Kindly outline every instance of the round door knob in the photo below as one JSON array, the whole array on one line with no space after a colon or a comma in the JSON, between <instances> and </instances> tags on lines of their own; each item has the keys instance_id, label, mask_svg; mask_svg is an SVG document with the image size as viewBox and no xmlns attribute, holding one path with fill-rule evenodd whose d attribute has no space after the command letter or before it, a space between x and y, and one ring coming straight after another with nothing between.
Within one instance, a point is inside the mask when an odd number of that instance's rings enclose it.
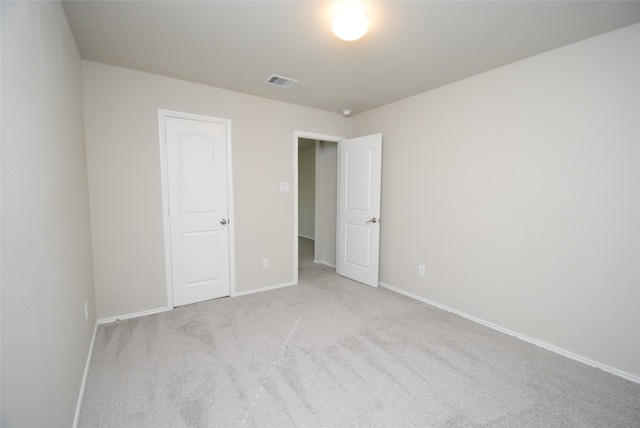
<instances>
[{"instance_id":1,"label":"round door knob","mask_svg":"<svg viewBox=\"0 0 640 428\"><path fill-rule=\"evenodd\" d=\"M220 224L224 225L227 224L227 220L225 219L221 219L220 222Z\"/></svg>"}]
</instances>

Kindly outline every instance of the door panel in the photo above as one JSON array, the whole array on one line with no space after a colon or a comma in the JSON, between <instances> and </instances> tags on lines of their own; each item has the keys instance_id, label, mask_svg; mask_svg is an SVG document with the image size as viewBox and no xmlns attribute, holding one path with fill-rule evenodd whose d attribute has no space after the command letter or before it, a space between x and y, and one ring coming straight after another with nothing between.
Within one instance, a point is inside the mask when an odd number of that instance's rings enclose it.
<instances>
[{"instance_id":1,"label":"door panel","mask_svg":"<svg viewBox=\"0 0 640 428\"><path fill-rule=\"evenodd\" d=\"M369 252L370 240L370 228L365 226L349 224L345 225L346 239L345 252L345 260L346 264L355 266L366 269L370 268Z\"/></svg>"},{"instance_id":2,"label":"door panel","mask_svg":"<svg viewBox=\"0 0 640 428\"><path fill-rule=\"evenodd\" d=\"M339 235L337 273L374 287L378 287L380 216L381 157L382 147L382 134L376 134L339 142L339 185L338 230Z\"/></svg>"},{"instance_id":3,"label":"door panel","mask_svg":"<svg viewBox=\"0 0 640 428\"><path fill-rule=\"evenodd\" d=\"M180 158L180 170L181 178L180 189L182 193L182 205L183 213L214 212L216 208L215 203L216 196L215 175L214 141L203 135L194 134L181 136L179 144Z\"/></svg>"},{"instance_id":4,"label":"door panel","mask_svg":"<svg viewBox=\"0 0 640 428\"><path fill-rule=\"evenodd\" d=\"M197 285L207 281L214 281L219 279L219 275L216 254L218 246L217 232L193 232L183 234L183 243L185 270L184 275L185 287Z\"/></svg>"},{"instance_id":5,"label":"door panel","mask_svg":"<svg viewBox=\"0 0 640 428\"><path fill-rule=\"evenodd\" d=\"M346 185L345 200L347 205L346 209L350 212L360 211L367 212L371 210L371 196L370 185L372 161L372 148L357 146L351 149L345 150L345 155Z\"/></svg>"},{"instance_id":6,"label":"door panel","mask_svg":"<svg viewBox=\"0 0 640 428\"><path fill-rule=\"evenodd\" d=\"M182 305L230 295L229 269L229 237L227 223L228 213L227 190L227 144L226 125L195 120L167 117L165 121L167 152L167 161L171 246L171 268L174 307Z\"/></svg>"}]
</instances>

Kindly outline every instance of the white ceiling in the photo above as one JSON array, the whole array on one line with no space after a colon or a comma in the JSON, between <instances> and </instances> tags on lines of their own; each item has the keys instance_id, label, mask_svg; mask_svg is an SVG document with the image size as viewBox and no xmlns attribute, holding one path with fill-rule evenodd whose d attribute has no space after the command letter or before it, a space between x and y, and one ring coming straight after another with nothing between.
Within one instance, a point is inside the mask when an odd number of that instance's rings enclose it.
<instances>
[{"instance_id":1,"label":"white ceiling","mask_svg":"<svg viewBox=\"0 0 640 428\"><path fill-rule=\"evenodd\" d=\"M358 42L344 42L331 33L330 24L337 1L114 1L78 0L62 2L82 57L88 60L130 68L320 109L339 112L346 108L358 113L521 59L612 30L640 22L640 1L363 1L371 21L370 31ZM299 80L298 84L287 90L262 83L273 73Z\"/></svg>"}]
</instances>

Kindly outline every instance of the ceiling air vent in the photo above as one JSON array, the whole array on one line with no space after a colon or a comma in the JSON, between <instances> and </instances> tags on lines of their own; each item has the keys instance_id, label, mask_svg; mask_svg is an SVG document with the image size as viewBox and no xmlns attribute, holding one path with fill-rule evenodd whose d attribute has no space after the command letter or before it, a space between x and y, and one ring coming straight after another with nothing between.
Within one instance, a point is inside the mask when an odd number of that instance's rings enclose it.
<instances>
[{"instance_id":1,"label":"ceiling air vent","mask_svg":"<svg viewBox=\"0 0 640 428\"><path fill-rule=\"evenodd\" d=\"M270 76L263 82L265 83L280 87L287 88L289 88L299 82L296 80L277 75L274 74Z\"/></svg>"}]
</instances>

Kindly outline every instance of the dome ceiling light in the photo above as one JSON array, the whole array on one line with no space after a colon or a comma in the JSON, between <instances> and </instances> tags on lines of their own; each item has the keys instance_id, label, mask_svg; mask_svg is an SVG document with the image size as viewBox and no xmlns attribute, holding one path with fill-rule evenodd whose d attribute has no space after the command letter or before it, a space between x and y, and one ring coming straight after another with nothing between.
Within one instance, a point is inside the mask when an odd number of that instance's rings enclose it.
<instances>
[{"instance_id":1,"label":"dome ceiling light","mask_svg":"<svg viewBox=\"0 0 640 428\"><path fill-rule=\"evenodd\" d=\"M339 6L339 7L332 24L332 29L336 36L345 41L353 41L362 37L367 31L369 27L369 21L362 6L354 3L346 3Z\"/></svg>"}]
</instances>

